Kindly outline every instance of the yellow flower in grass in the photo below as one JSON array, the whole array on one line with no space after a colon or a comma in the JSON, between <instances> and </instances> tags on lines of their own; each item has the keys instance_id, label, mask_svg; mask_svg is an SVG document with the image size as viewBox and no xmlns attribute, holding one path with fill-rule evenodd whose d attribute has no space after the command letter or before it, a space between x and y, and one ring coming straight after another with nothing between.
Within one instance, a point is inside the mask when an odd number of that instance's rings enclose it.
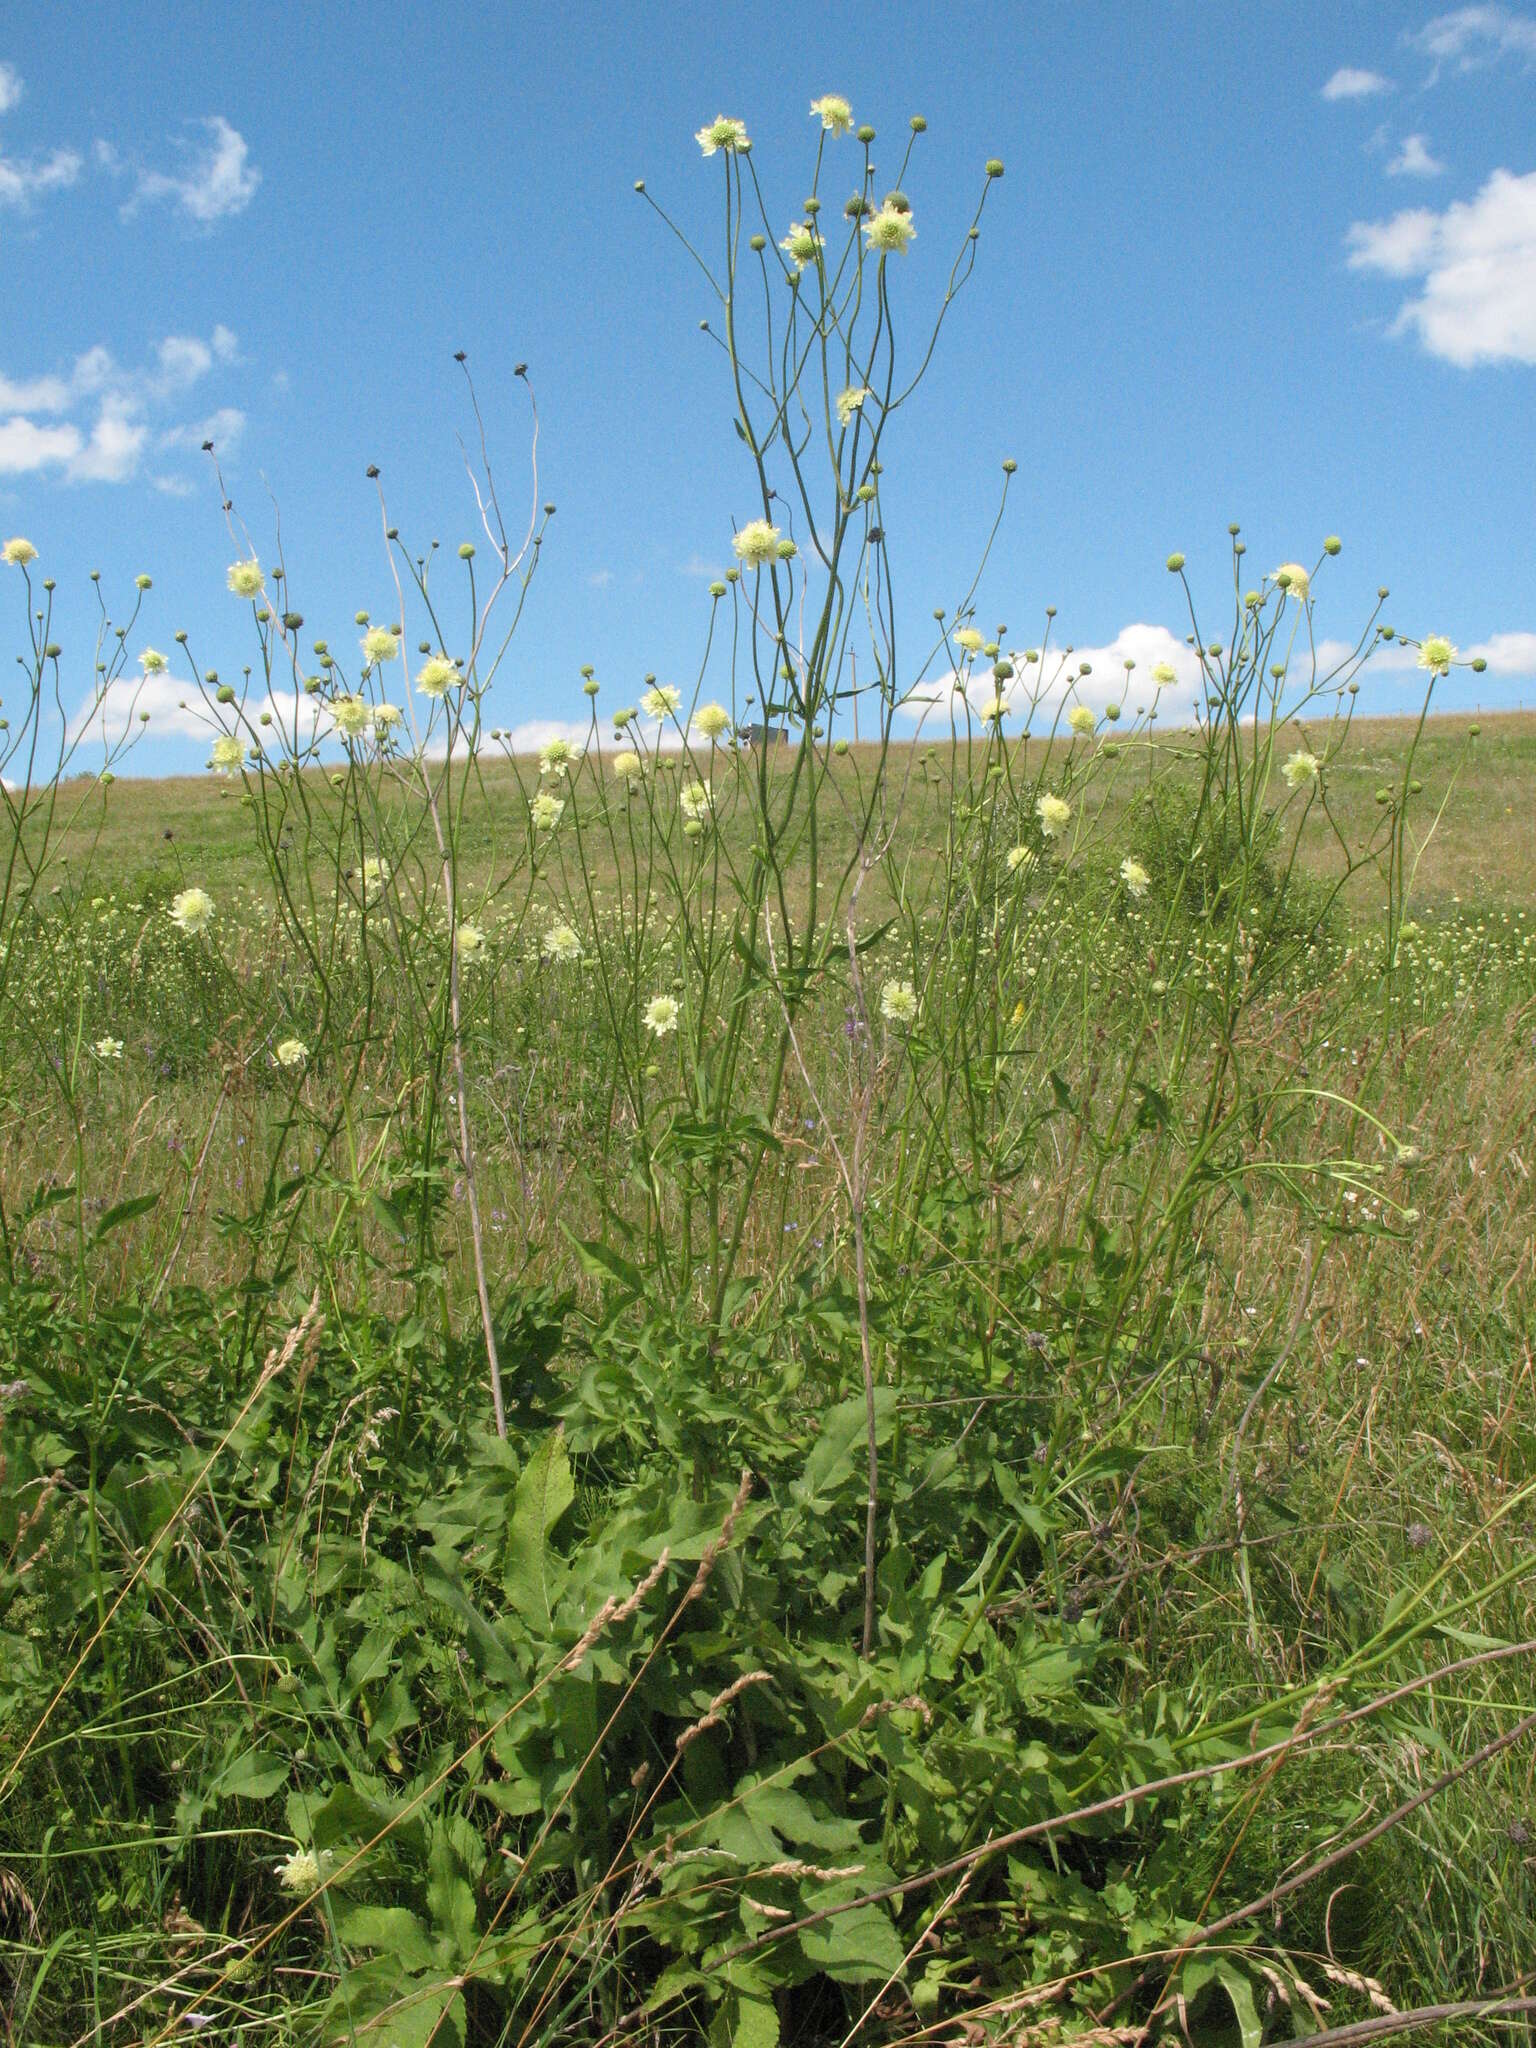
<instances>
[{"instance_id":1,"label":"yellow flower in grass","mask_svg":"<svg viewBox=\"0 0 1536 2048\"><path fill-rule=\"evenodd\" d=\"M278 1066L291 1070L303 1067L309 1058L308 1047L296 1037L288 1037L278 1042L273 1051L273 1058Z\"/></svg>"},{"instance_id":2,"label":"yellow flower in grass","mask_svg":"<svg viewBox=\"0 0 1536 2048\"><path fill-rule=\"evenodd\" d=\"M1288 787L1294 791L1318 780L1320 764L1316 756L1308 749L1301 748L1293 752L1282 765L1281 774Z\"/></svg>"},{"instance_id":3,"label":"yellow flower in grass","mask_svg":"<svg viewBox=\"0 0 1536 2048\"><path fill-rule=\"evenodd\" d=\"M215 916L215 907L212 897L201 886L191 886L174 896L168 914L181 931L189 935L197 935L205 930Z\"/></svg>"},{"instance_id":4,"label":"yellow flower in grass","mask_svg":"<svg viewBox=\"0 0 1536 2048\"><path fill-rule=\"evenodd\" d=\"M469 962L477 960L484 955L487 943L483 930L474 922L464 921L458 926L456 936L456 949L461 962Z\"/></svg>"},{"instance_id":5,"label":"yellow flower in grass","mask_svg":"<svg viewBox=\"0 0 1536 2048\"><path fill-rule=\"evenodd\" d=\"M694 781L685 785L680 792L679 799L680 807L685 817L690 821L701 822L707 819L713 812L713 796L709 783L700 781Z\"/></svg>"},{"instance_id":6,"label":"yellow flower in grass","mask_svg":"<svg viewBox=\"0 0 1536 2048\"><path fill-rule=\"evenodd\" d=\"M642 769L642 762L640 754L632 749L621 749L612 756L611 765L612 774L621 779L632 780L640 776Z\"/></svg>"},{"instance_id":7,"label":"yellow flower in grass","mask_svg":"<svg viewBox=\"0 0 1536 2048\"><path fill-rule=\"evenodd\" d=\"M1146 895L1150 886L1150 875L1143 865L1128 855L1120 864L1119 875L1128 894L1137 901Z\"/></svg>"},{"instance_id":8,"label":"yellow flower in grass","mask_svg":"<svg viewBox=\"0 0 1536 2048\"><path fill-rule=\"evenodd\" d=\"M565 778L571 766L580 761L580 752L568 738L557 736L548 741L539 751L539 766L542 774Z\"/></svg>"},{"instance_id":9,"label":"yellow flower in grass","mask_svg":"<svg viewBox=\"0 0 1536 2048\"><path fill-rule=\"evenodd\" d=\"M645 1011L643 1020L646 1027L655 1036L660 1038L676 1030L679 1016L679 1005L674 997L667 995L657 995L651 999Z\"/></svg>"},{"instance_id":10,"label":"yellow flower in grass","mask_svg":"<svg viewBox=\"0 0 1536 2048\"><path fill-rule=\"evenodd\" d=\"M881 1014L890 1023L904 1027L914 1023L918 1012L918 998L911 982L892 978L883 983L880 1002Z\"/></svg>"},{"instance_id":11,"label":"yellow flower in grass","mask_svg":"<svg viewBox=\"0 0 1536 2048\"><path fill-rule=\"evenodd\" d=\"M1033 849L1025 844L1018 844L1010 848L1006 856L1006 866L1009 874L1016 874L1032 863L1035 857Z\"/></svg>"},{"instance_id":12,"label":"yellow flower in grass","mask_svg":"<svg viewBox=\"0 0 1536 2048\"><path fill-rule=\"evenodd\" d=\"M728 729L731 722L730 715L722 705L713 702L700 707L692 721L695 730L711 742L717 741Z\"/></svg>"},{"instance_id":13,"label":"yellow flower in grass","mask_svg":"<svg viewBox=\"0 0 1536 2048\"><path fill-rule=\"evenodd\" d=\"M1035 809L1042 833L1048 839L1058 838L1066 829L1072 816L1072 807L1066 799L1052 793L1046 793L1037 799Z\"/></svg>"},{"instance_id":14,"label":"yellow flower in grass","mask_svg":"<svg viewBox=\"0 0 1536 2048\"><path fill-rule=\"evenodd\" d=\"M240 738L234 735L220 734L214 739L211 750L210 765L216 773L228 774L241 767L245 757L245 747Z\"/></svg>"},{"instance_id":15,"label":"yellow flower in grass","mask_svg":"<svg viewBox=\"0 0 1536 2048\"><path fill-rule=\"evenodd\" d=\"M360 645L366 662L372 665L395 659L400 653L400 641L398 636L388 628L374 627L367 632Z\"/></svg>"},{"instance_id":16,"label":"yellow flower in grass","mask_svg":"<svg viewBox=\"0 0 1536 2048\"><path fill-rule=\"evenodd\" d=\"M113 1061L122 1059L123 1041L112 1036L104 1036L96 1041L93 1048L99 1059Z\"/></svg>"},{"instance_id":17,"label":"yellow flower in grass","mask_svg":"<svg viewBox=\"0 0 1536 2048\"><path fill-rule=\"evenodd\" d=\"M359 877L362 896L365 902L376 901L389 882L391 873L389 862L377 856L366 856L362 862Z\"/></svg>"},{"instance_id":18,"label":"yellow flower in grass","mask_svg":"<svg viewBox=\"0 0 1536 2048\"><path fill-rule=\"evenodd\" d=\"M530 818L538 831L552 831L558 823L565 807L563 800L541 791L530 803Z\"/></svg>"},{"instance_id":19,"label":"yellow flower in grass","mask_svg":"<svg viewBox=\"0 0 1536 2048\"><path fill-rule=\"evenodd\" d=\"M1084 737L1091 736L1096 729L1097 721L1095 714L1090 707L1082 704L1073 705L1068 714L1067 723L1074 734Z\"/></svg>"},{"instance_id":20,"label":"yellow flower in grass","mask_svg":"<svg viewBox=\"0 0 1536 2048\"><path fill-rule=\"evenodd\" d=\"M681 702L681 692L673 685L655 685L648 689L642 697L641 706L648 716L661 720L677 711Z\"/></svg>"},{"instance_id":21,"label":"yellow flower in grass","mask_svg":"<svg viewBox=\"0 0 1536 2048\"><path fill-rule=\"evenodd\" d=\"M569 923L559 923L547 929L540 946L544 958L557 964L570 964L582 958L582 948L579 935Z\"/></svg>"},{"instance_id":22,"label":"yellow flower in grass","mask_svg":"<svg viewBox=\"0 0 1536 2048\"><path fill-rule=\"evenodd\" d=\"M317 1852L311 1849L298 1849L275 1866L280 1888L291 1895L308 1896L316 1892L329 1876L334 1866L334 1857L330 1851Z\"/></svg>"}]
</instances>

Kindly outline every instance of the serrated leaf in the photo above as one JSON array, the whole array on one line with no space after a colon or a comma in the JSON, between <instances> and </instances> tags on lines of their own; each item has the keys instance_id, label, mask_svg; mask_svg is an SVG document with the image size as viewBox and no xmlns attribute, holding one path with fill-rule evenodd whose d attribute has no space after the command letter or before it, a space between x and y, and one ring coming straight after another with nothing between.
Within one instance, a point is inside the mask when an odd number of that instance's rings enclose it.
<instances>
[{"instance_id":1,"label":"serrated leaf","mask_svg":"<svg viewBox=\"0 0 1536 2048\"><path fill-rule=\"evenodd\" d=\"M508 1544L508 1560L503 1582L510 1601L530 1624L546 1632L552 1619L552 1591L555 1572L547 1537L576 1497L562 1427L547 1433L518 1480Z\"/></svg>"}]
</instances>

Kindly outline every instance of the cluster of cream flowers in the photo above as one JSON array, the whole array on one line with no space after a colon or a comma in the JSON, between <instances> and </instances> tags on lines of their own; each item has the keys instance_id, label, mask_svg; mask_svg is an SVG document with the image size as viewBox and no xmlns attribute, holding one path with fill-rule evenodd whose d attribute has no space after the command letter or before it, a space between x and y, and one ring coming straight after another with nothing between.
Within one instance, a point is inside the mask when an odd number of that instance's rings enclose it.
<instances>
[{"instance_id":1,"label":"cluster of cream flowers","mask_svg":"<svg viewBox=\"0 0 1536 2048\"><path fill-rule=\"evenodd\" d=\"M912 982L892 978L883 983L880 1002L881 1014L888 1022L904 1027L909 1026L916 1020L919 1004Z\"/></svg>"},{"instance_id":2,"label":"cluster of cream flowers","mask_svg":"<svg viewBox=\"0 0 1536 2048\"><path fill-rule=\"evenodd\" d=\"M1045 793L1037 799L1035 807L1042 834L1049 839L1057 838L1066 830L1072 815L1072 805L1065 799L1053 793Z\"/></svg>"},{"instance_id":3,"label":"cluster of cream flowers","mask_svg":"<svg viewBox=\"0 0 1536 2048\"><path fill-rule=\"evenodd\" d=\"M192 886L174 895L168 914L172 922L187 935L197 935L206 929L215 915L214 901L207 891L199 886Z\"/></svg>"},{"instance_id":4,"label":"cluster of cream flowers","mask_svg":"<svg viewBox=\"0 0 1536 2048\"><path fill-rule=\"evenodd\" d=\"M680 1013L677 1000L669 995L657 995L651 999L644 1013L643 1021L647 1029L658 1039L676 1030Z\"/></svg>"},{"instance_id":5,"label":"cluster of cream flowers","mask_svg":"<svg viewBox=\"0 0 1536 2048\"><path fill-rule=\"evenodd\" d=\"M6 541L0 549L0 557L7 565L25 567L37 559L37 550L29 540L21 536L14 536Z\"/></svg>"}]
</instances>

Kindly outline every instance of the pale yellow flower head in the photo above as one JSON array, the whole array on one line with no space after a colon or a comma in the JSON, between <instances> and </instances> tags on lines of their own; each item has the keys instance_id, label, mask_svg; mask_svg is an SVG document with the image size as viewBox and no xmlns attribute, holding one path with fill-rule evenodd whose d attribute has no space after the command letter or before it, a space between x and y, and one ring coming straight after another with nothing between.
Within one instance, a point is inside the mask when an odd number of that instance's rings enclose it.
<instances>
[{"instance_id":1,"label":"pale yellow flower head","mask_svg":"<svg viewBox=\"0 0 1536 2048\"><path fill-rule=\"evenodd\" d=\"M171 919L185 934L196 935L205 930L214 917L215 907L212 897L201 886L192 886L174 895L168 914Z\"/></svg>"},{"instance_id":2,"label":"pale yellow flower head","mask_svg":"<svg viewBox=\"0 0 1536 2048\"><path fill-rule=\"evenodd\" d=\"M563 799L558 798L547 792L541 791L530 803L530 818L538 831L552 831L558 823L565 807Z\"/></svg>"},{"instance_id":3,"label":"pale yellow flower head","mask_svg":"<svg viewBox=\"0 0 1536 2048\"><path fill-rule=\"evenodd\" d=\"M356 738L367 732L372 724L372 710L366 699L358 694L338 696L330 705L331 714L338 730L347 738Z\"/></svg>"},{"instance_id":4,"label":"pale yellow flower head","mask_svg":"<svg viewBox=\"0 0 1536 2048\"><path fill-rule=\"evenodd\" d=\"M916 231L908 213L885 205L864 222L864 229L871 252L882 254L904 252L915 238Z\"/></svg>"},{"instance_id":5,"label":"pale yellow flower head","mask_svg":"<svg viewBox=\"0 0 1536 2048\"><path fill-rule=\"evenodd\" d=\"M743 152L750 150L750 142L743 121L721 115L695 133L704 157L710 157L718 151Z\"/></svg>"},{"instance_id":6,"label":"pale yellow flower head","mask_svg":"<svg viewBox=\"0 0 1536 2048\"><path fill-rule=\"evenodd\" d=\"M563 778L567 775L570 767L580 761L580 752L568 738L557 736L548 741L539 751L540 773Z\"/></svg>"},{"instance_id":7,"label":"pale yellow flower head","mask_svg":"<svg viewBox=\"0 0 1536 2048\"><path fill-rule=\"evenodd\" d=\"M275 1866L280 1888L291 1895L308 1896L314 1893L330 1875L334 1862L332 1852L300 1848Z\"/></svg>"},{"instance_id":8,"label":"pale yellow flower head","mask_svg":"<svg viewBox=\"0 0 1536 2048\"><path fill-rule=\"evenodd\" d=\"M911 1025L917 1017L919 1005L917 995L911 981L893 979L886 980L882 987L880 1001L881 1014L888 1022L903 1027Z\"/></svg>"},{"instance_id":9,"label":"pale yellow flower head","mask_svg":"<svg viewBox=\"0 0 1536 2048\"><path fill-rule=\"evenodd\" d=\"M1447 637L1439 635L1429 635L1422 640L1417 665L1432 674L1447 675L1450 666L1457 658L1458 651Z\"/></svg>"},{"instance_id":10,"label":"pale yellow flower head","mask_svg":"<svg viewBox=\"0 0 1536 2048\"><path fill-rule=\"evenodd\" d=\"M244 744L236 735L220 734L214 738L211 750L210 766L218 773L229 774L243 765L245 754Z\"/></svg>"},{"instance_id":11,"label":"pale yellow flower head","mask_svg":"<svg viewBox=\"0 0 1536 2048\"><path fill-rule=\"evenodd\" d=\"M387 628L373 627L368 630L360 644L366 662L371 665L395 659L400 653L400 642L398 636Z\"/></svg>"},{"instance_id":12,"label":"pale yellow flower head","mask_svg":"<svg viewBox=\"0 0 1536 2048\"><path fill-rule=\"evenodd\" d=\"M717 741L728 729L731 723L730 715L722 705L713 702L700 706L693 719L693 726L702 736L712 742Z\"/></svg>"},{"instance_id":13,"label":"pale yellow flower head","mask_svg":"<svg viewBox=\"0 0 1536 2048\"><path fill-rule=\"evenodd\" d=\"M433 700L442 698L448 689L462 683L463 678L456 663L444 654L437 654L423 661L417 673L416 686L419 693Z\"/></svg>"},{"instance_id":14,"label":"pale yellow flower head","mask_svg":"<svg viewBox=\"0 0 1536 2048\"><path fill-rule=\"evenodd\" d=\"M456 948L461 962L470 962L479 959L486 951L486 939L482 928L473 922L466 921L459 924L456 934Z\"/></svg>"},{"instance_id":15,"label":"pale yellow flower head","mask_svg":"<svg viewBox=\"0 0 1536 2048\"><path fill-rule=\"evenodd\" d=\"M701 781L694 781L684 785L678 798L684 817L692 821L701 822L709 818L713 810L713 796L709 783Z\"/></svg>"},{"instance_id":16,"label":"pale yellow flower head","mask_svg":"<svg viewBox=\"0 0 1536 2048\"><path fill-rule=\"evenodd\" d=\"M372 717L373 726L377 732L384 733L401 724L404 715L400 708L384 701L373 708Z\"/></svg>"},{"instance_id":17,"label":"pale yellow flower head","mask_svg":"<svg viewBox=\"0 0 1536 2048\"><path fill-rule=\"evenodd\" d=\"M1007 871L1011 874L1015 874L1032 863L1035 857L1033 849L1025 844L1017 844L1008 850L1006 858Z\"/></svg>"},{"instance_id":18,"label":"pale yellow flower head","mask_svg":"<svg viewBox=\"0 0 1536 2048\"><path fill-rule=\"evenodd\" d=\"M677 687L669 685L654 685L642 695L641 706L647 715L659 720L677 712L681 702L681 693Z\"/></svg>"},{"instance_id":19,"label":"pale yellow flower head","mask_svg":"<svg viewBox=\"0 0 1536 2048\"><path fill-rule=\"evenodd\" d=\"M105 1060L116 1061L121 1059L123 1050L123 1040L110 1036L105 1036L95 1041L93 1049L98 1058Z\"/></svg>"},{"instance_id":20,"label":"pale yellow flower head","mask_svg":"<svg viewBox=\"0 0 1536 2048\"><path fill-rule=\"evenodd\" d=\"M850 104L846 97L836 94L824 94L810 104L810 113L813 118L820 118L824 131L840 136L852 131L853 117Z\"/></svg>"},{"instance_id":21,"label":"pale yellow flower head","mask_svg":"<svg viewBox=\"0 0 1536 2048\"><path fill-rule=\"evenodd\" d=\"M621 749L614 754L611 761L611 772L618 778L628 780L638 777L642 771L642 760L640 754L632 749Z\"/></svg>"},{"instance_id":22,"label":"pale yellow flower head","mask_svg":"<svg viewBox=\"0 0 1536 2048\"><path fill-rule=\"evenodd\" d=\"M1162 688L1171 685L1177 681L1177 673L1172 664L1165 661L1154 665L1150 672L1152 681Z\"/></svg>"},{"instance_id":23,"label":"pale yellow flower head","mask_svg":"<svg viewBox=\"0 0 1536 2048\"><path fill-rule=\"evenodd\" d=\"M25 567L37 559L37 550L29 540L21 536L14 536L6 541L0 549L0 557L7 565Z\"/></svg>"},{"instance_id":24,"label":"pale yellow flower head","mask_svg":"<svg viewBox=\"0 0 1536 2048\"><path fill-rule=\"evenodd\" d=\"M247 558L230 565L227 571L227 586L230 592L244 599L251 599L261 594L264 588L264 575L259 562L253 558Z\"/></svg>"},{"instance_id":25,"label":"pale yellow flower head","mask_svg":"<svg viewBox=\"0 0 1536 2048\"><path fill-rule=\"evenodd\" d=\"M1284 780L1291 789L1295 790L1317 781L1321 765L1315 755L1308 749L1299 748L1290 755L1283 764L1281 772Z\"/></svg>"},{"instance_id":26,"label":"pale yellow flower head","mask_svg":"<svg viewBox=\"0 0 1536 2048\"><path fill-rule=\"evenodd\" d=\"M836 413L840 423L846 427L859 411L870 394L868 388L863 386L854 387L850 386L838 393L835 402Z\"/></svg>"},{"instance_id":27,"label":"pale yellow flower head","mask_svg":"<svg viewBox=\"0 0 1536 2048\"><path fill-rule=\"evenodd\" d=\"M732 537L733 550L740 561L750 567L760 567L773 561L777 556L780 538L779 529L763 518L747 521Z\"/></svg>"},{"instance_id":28,"label":"pale yellow flower head","mask_svg":"<svg viewBox=\"0 0 1536 2048\"><path fill-rule=\"evenodd\" d=\"M1305 603L1309 597L1310 587L1310 574L1301 564L1294 562L1282 563L1272 575L1278 585L1282 577L1286 579L1283 588L1299 602Z\"/></svg>"},{"instance_id":29,"label":"pale yellow flower head","mask_svg":"<svg viewBox=\"0 0 1536 2048\"><path fill-rule=\"evenodd\" d=\"M980 653L985 643L983 633L974 627L967 626L957 629L954 634L955 643L965 652L972 655Z\"/></svg>"},{"instance_id":30,"label":"pale yellow flower head","mask_svg":"<svg viewBox=\"0 0 1536 2048\"><path fill-rule=\"evenodd\" d=\"M1082 737L1091 736L1096 729L1097 722L1095 714L1091 708L1085 705L1079 704L1073 706L1069 712L1067 722L1073 733Z\"/></svg>"},{"instance_id":31,"label":"pale yellow flower head","mask_svg":"<svg viewBox=\"0 0 1536 2048\"><path fill-rule=\"evenodd\" d=\"M287 1037L277 1043L273 1051L273 1057L277 1065L285 1069L299 1069L307 1062L309 1055L307 1046L296 1037Z\"/></svg>"},{"instance_id":32,"label":"pale yellow flower head","mask_svg":"<svg viewBox=\"0 0 1536 2048\"><path fill-rule=\"evenodd\" d=\"M670 995L657 995L651 999L644 1013L643 1021L647 1029L658 1039L676 1030L680 1013L678 1001Z\"/></svg>"},{"instance_id":33,"label":"pale yellow flower head","mask_svg":"<svg viewBox=\"0 0 1536 2048\"><path fill-rule=\"evenodd\" d=\"M1037 799L1035 808L1042 833L1048 839L1058 838L1066 829L1072 816L1072 805L1065 799L1053 793L1045 793Z\"/></svg>"},{"instance_id":34,"label":"pale yellow flower head","mask_svg":"<svg viewBox=\"0 0 1536 2048\"><path fill-rule=\"evenodd\" d=\"M779 245L781 249L801 269L815 262L819 251L823 246L823 239L814 225L810 222L794 221L789 232Z\"/></svg>"},{"instance_id":35,"label":"pale yellow flower head","mask_svg":"<svg viewBox=\"0 0 1536 2048\"><path fill-rule=\"evenodd\" d=\"M1134 899L1141 899L1146 895L1150 886L1150 875L1144 866L1128 855L1120 864L1119 872L1121 880L1128 894Z\"/></svg>"},{"instance_id":36,"label":"pale yellow flower head","mask_svg":"<svg viewBox=\"0 0 1536 2048\"><path fill-rule=\"evenodd\" d=\"M162 674L168 667L167 658L160 652L152 647L145 647L139 657L139 664L145 675Z\"/></svg>"},{"instance_id":37,"label":"pale yellow flower head","mask_svg":"<svg viewBox=\"0 0 1536 2048\"><path fill-rule=\"evenodd\" d=\"M569 964L580 959L582 955L582 948L579 936L570 924L561 922L551 926L544 935L541 945L542 957L557 964Z\"/></svg>"},{"instance_id":38,"label":"pale yellow flower head","mask_svg":"<svg viewBox=\"0 0 1536 2048\"><path fill-rule=\"evenodd\" d=\"M376 900L390 881L391 871L388 861L379 856L365 856L361 865L360 878L361 893L365 902Z\"/></svg>"}]
</instances>

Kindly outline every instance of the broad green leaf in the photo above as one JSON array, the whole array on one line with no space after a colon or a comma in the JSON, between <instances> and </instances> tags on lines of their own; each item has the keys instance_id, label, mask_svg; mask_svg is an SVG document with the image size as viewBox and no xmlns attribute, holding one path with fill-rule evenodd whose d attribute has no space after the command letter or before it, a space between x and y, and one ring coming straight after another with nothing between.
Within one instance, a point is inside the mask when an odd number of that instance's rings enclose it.
<instances>
[{"instance_id":1,"label":"broad green leaf","mask_svg":"<svg viewBox=\"0 0 1536 2048\"><path fill-rule=\"evenodd\" d=\"M551 1560L547 1537L573 1501L575 1492L561 1427L547 1433L518 1480L508 1546L508 1560L504 1582L509 1599L528 1623L547 1630L552 1618L552 1586L558 1560Z\"/></svg>"}]
</instances>

